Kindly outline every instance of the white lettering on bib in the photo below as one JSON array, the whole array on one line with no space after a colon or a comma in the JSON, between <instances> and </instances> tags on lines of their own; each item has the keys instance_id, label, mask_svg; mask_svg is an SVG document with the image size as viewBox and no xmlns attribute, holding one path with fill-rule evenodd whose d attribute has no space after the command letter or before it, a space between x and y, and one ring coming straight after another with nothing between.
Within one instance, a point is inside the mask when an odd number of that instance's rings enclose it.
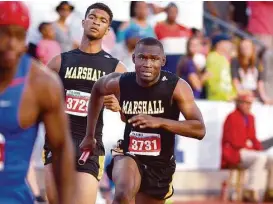
<instances>
[{"instance_id":1,"label":"white lettering on bib","mask_svg":"<svg viewBox=\"0 0 273 204\"><path fill-rule=\"evenodd\" d=\"M129 152L136 155L137 155L158 156L160 154L161 150L161 138L159 134L153 133L143 133L132 131L129 136L130 137L129 144Z\"/></svg>"},{"instance_id":2,"label":"white lettering on bib","mask_svg":"<svg viewBox=\"0 0 273 204\"><path fill-rule=\"evenodd\" d=\"M91 95L92 94L79 91L73 90L67 90L66 95L66 111L64 111L68 114L77 116L86 117L88 112L88 103Z\"/></svg>"}]
</instances>

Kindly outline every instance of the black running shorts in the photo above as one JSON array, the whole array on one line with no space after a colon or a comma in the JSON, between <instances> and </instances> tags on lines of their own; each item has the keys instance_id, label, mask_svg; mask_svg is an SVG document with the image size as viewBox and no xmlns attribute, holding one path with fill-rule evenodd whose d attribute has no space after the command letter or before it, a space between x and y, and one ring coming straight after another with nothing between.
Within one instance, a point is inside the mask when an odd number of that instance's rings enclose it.
<instances>
[{"instance_id":1,"label":"black running shorts","mask_svg":"<svg viewBox=\"0 0 273 204\"><path fill-rule=\"evenodd\" d=\"M160 200L164 200L170 198L173 194L174 191L172 183L173 175L175 171L176 165L175 160L173 157L168 163L164 163L164 165L160 166L154 166L148 165L153 163L152 161L148 162L145 162L145 163L141 161L141 156L134 156L130 154L125 154L122 155L124 156L128 156L134 159L136 162L138 166L141 177L141 184L139 192L141 192L154 198ZM108 176L112 181L112 172L114 164L114 159L112 159L111 163L107 166L106 171Z\"/></svg>"},{"instance_id":2,"label":"black running shorts","mask_svg":"<svg viewBox=\"0 0 273 204\"><path fill-rule=\"evenodd\" d=\"M105 156L91 156L89 157L84 165L79 165L78 162L79 158L80 158L82 153L80 149L79 150L79 145L81 142L81 140L75 139L73 137L76 154L76 168L77 172L81 172L88 173L92 175L99 181L102 177L104 170L104 164ZM48 146L48 145L45 144L44 147L44 153L43 151L44 165L46 165L52 163L52 154ZM103 152L104 152L104 150L100 151Z\"/></svg>"}]
</instances>

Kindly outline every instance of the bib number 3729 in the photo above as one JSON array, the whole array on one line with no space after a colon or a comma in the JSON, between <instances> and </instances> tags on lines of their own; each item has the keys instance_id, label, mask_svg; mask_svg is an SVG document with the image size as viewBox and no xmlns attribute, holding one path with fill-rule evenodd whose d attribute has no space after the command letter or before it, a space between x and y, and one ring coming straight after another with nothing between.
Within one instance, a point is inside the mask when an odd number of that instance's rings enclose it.
<instances>
[{"instance_id":1,"label":"bib number 3729","mask_svg":"<svg viewBox=\"0 0 273 204\"><path fill-rule=\"evenodd\" d=\"M157 156L160 154L161 148L161 139L159 134L151 133L142 133L133 131L130 133L129 152L138 155Z\"/></svg>"},{"instance_id":2,"label":"bib number 3729","mask_svg":"<svg viewBox=\"0 0 273 204\"><path fill-rule=\"evenodd\" d=\"M4 135L0 133L0 171L3 171L4 170L5 154L5 139Z\"/></svg>"},{"instance_id":3,"label":"bib number 3729","mask_svg":"<svg viewBox=\"0 0 273 204\"><path fill-rule=\"evenodd\" d=\"M74 90L67 90L66 95L66 113L70 114L71 115L86 117L87 116L88 104L89 99L91 95L91 94Z\"/></svg>"}]
</instances>

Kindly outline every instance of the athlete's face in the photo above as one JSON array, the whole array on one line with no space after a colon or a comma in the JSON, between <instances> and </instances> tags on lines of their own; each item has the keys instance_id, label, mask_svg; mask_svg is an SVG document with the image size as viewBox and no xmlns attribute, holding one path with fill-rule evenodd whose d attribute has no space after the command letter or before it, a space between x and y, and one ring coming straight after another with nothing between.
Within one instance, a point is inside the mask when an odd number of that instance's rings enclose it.
<instances>
[{"instance_id":1,"label":"athlete's face","mask_svg":"<svg viewBox=\"0 0 273 204\"><path fill-rule=\"evenodd\" d=\"M161 67L165 65L166 59L162 49L159 46L155 45L148 45L138 44L133 55L133 61L135 64L135 68L138 79L138 80L147 85L155 83L158 79L160 75Z\"/></svg>"},{"instance_id":2,"label":"athlete's face","mask_svg":"<svg viewBox=\"0 0 273 204\"><path fill-rule=\"evenodd\" d=\"M85 19L82 23L84 30L84 35L88 37L90 40L97 39L102 39L104 35L105 35L108 33L110 24L110 17L107 12L104 11L99 9L91 9Z\"/></svg>"},{"instance_id":3,"label":"athlete's face","mask_svg":"<svg viewBox=\"0 0 273 204\"><path fill-rule=\"evenodd\" d=\"M25 47L26 41L26 32L24 28L17 26L9 25L11 26L0 26L0 69L5 69L14 67L17 63L19 58L26 50L26 45Z\"/></svg>"}]
</instances>

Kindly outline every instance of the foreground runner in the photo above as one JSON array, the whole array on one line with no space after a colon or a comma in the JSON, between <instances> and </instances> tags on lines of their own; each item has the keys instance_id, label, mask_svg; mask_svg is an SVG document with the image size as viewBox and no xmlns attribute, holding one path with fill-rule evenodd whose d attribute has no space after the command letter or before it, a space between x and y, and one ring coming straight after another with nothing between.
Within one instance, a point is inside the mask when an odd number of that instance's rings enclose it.
<instances>
[{"instance_id":1,"label":"foreground runner","mask_svg":"<svg viewBox=\"0 0 273 204\"><path fill-rule=\"evenodd\" d=\"M66 93L66 113L70 115L72 137L76 148L76 168L77 172L76 179L76 190L74 194L77 204L90 204L95 203L98 186L98 182L103 174L105 150L102 141L103 113L100 107L100 115L96 131L97 146L94 154L90 156L84 165L79 165L77 161L80 157L82 153L78 147L85 135L87 120L87 107L93 85L99 78L113 72L124 72L125 68L118 60L102 50L102 38L108 33L113 16L112 12L108 6L102 3L95 3L87 8L85 18L82 23L84 30L82 41L79 49L74 50L67 52L55 57L47 66L58 73L63 83ZM53 194L54 190L54 184L52 183L51 166L52 159L49 146L45 143L46 186L48 199L51 204L56 204L56 195ZM108 96L105 102L107 108L118 111L120 107L116 99L116 104L113 96Z\"/></svg>"},{"instance_id":2,"label":"foreground runner","mask_svg":"<svg viewBox=\"0 0 273 204\"><path fill-rule=\"evenodd\" d=\"M58 203L63 204L70 204L72 196L74 184L74 153L68 125L67 118L64 112L63 90L57 76L53 72L46 70L38 63L25 54L26 36L29 25L29 13L27 7L21 2L0 2L0 108L0 203L11 204L30 204L35 202L26 183L26 176L28 171L32 150L37 136L38 124L43 121L47 132L47 138L52 150L54 175L59 197Z\"/></svg>"},{"instance_id":3,"label":"foreground runner","mask_svg":"<svg viewBox=\"0 0 273 204\"><path fill-rule=\"evenodd\" d=\"M102 78L94 85L91 96L88 113L88 126L86 136L80 146L84 150L93 150L96 144L95 129L103 101L103 96L109 94L114 94L119 98L126 124L124 135L124 141L118 145L123 152L119 151L114 152L116 155L107 169L108 176L115 182L115 191L114 204L120 203L127 204L135 198L136 203L143 204L164 203L167 198L171 197L173 193L172 182L172 177L176 168L174 153L175 134L202 140L205 134L205 127L202 116L194 100L192 90L186 82L175 75L168 72L161 71L161 67L164 66L166 60L162 44L157 40L153 38L144 38L137 43L133 57L136 73L126 73L124 74L114 73ZM180 112L184 115L186 121L178 121Z\"/></svg>"}]
</instances>

